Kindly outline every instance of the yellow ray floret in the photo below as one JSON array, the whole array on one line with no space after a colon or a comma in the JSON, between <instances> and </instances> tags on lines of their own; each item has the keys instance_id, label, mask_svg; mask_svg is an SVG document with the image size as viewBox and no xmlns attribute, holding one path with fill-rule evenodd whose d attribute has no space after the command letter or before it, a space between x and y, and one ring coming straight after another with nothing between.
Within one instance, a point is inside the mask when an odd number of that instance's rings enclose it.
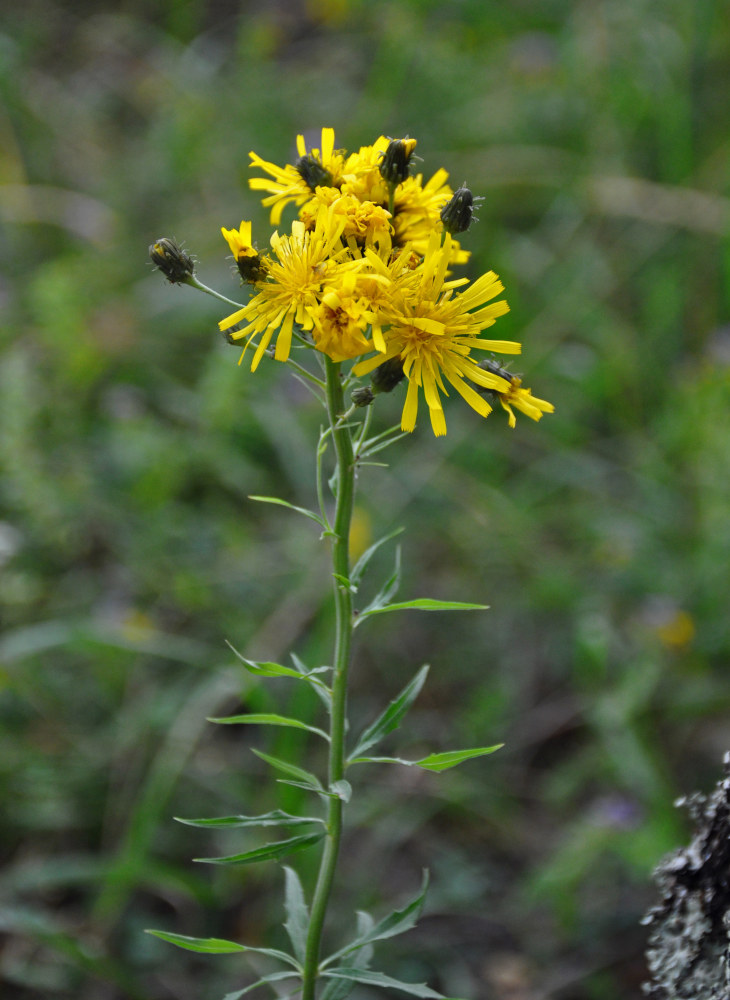
<instances>
[{"instance_id":1,"label":"yellow ray floret","mask_svg":"<svg viewBox=\"0 0 730 1000\"><path fill-rule=\"evenodd\" d=\"M385 352L355 365L354 375L367 374L392 357L400 358L408 385L401 426L405 432L415 429L420 389L426 401L434 434L441 435L447 433L441 395L448 395L446 382L457 391L475 411L485 417L491 410L490 405L477 389L508 391L511 383L500 376L480 368L470 354L473 349L518 354L522 347L516 342L483 339L479 334L510 308L504 300L489 302L504 290L499 278L491 271L458 295L453 293L463 280L446 282L445 277L452 251L451 238L447 234L442 247L438 233L432 233L425 257L413 274L414 279L394 290L380 318L383 326L387 325Z\"/></svg>"}]
</instances>

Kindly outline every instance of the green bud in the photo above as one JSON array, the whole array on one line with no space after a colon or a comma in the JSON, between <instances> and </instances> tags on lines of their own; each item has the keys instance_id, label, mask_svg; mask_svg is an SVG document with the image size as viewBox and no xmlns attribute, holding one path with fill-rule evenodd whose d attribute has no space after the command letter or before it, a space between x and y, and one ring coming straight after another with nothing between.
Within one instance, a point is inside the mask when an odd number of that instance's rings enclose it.
<instances>
[{"instance_id":1,"label":"green bud","mask_svg":"<svg viewBox=\"0 0 730 1000\"><path fill-rule=\"evenodd\" d=\"M374 393L390 392L401 382L404 377L403 363L401 357L394 357L384 362L375 369L371 377L371 385Z\"/></svg>"},{"instance_id":2,"label":"green bud","mask_svg":"<svg viewBox=\"0 0 730 1000\"><path fill-rule=\"evenodd\" d=\"M460 187L454 194L451 199L441 210L441 219L446 230L453 235L467 231L472 221L474 199L471 191L466 187Z\"/></svg>"},{"instance_id":3,"label":"green bud","mask_svg":"<svg viewBox=\"0 0 730 1000\"><path fill-rule=\"evenodd\" d=\"M313 191L319 186L332 187L332 175L322 164L322 163L311 154L306 154L298 159L295 168L310 189Z\"/></svg>"},{"instance_id":4,"label":"green bud","mask_svg":"<svg viewBox=\"0 0 730 1000\"><path fill-rule=\"evenodd\" d=\"M417 141L413 139L399 139L391 141L381 160L379 167L380 174L389 185L396 186L406 180L409 175L410 164Z\"/></svg>"},{"instance_id":5,"label":"green bud","mask_svg":"<svg viewBox=\"0 0 730 1000\"><path fill-rule=\"evenodd\" d=\"M160 238L149 247L149 256L153 263L165 276L172 283L185 283L194 273L194 259L182 249L175 241L165 238Z\"/></svg>"},{"instance_id":6,"label":"green bud","mask_svg":"<svg viewBox=\"0 0 730 1000\"><path fill-rule=\"evenodd\" d=\"M375 394L370 386L356 388L351 394L351 400L356 407L365 407L370 405L375 398Z\"/></svg>"}]
</instances>

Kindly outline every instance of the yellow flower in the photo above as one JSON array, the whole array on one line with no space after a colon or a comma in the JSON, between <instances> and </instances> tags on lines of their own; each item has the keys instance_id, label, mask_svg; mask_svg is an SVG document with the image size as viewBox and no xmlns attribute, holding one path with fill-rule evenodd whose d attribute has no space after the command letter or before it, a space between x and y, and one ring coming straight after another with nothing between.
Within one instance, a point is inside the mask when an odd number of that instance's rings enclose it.
<instances>
[{"instance_id":1,"label":"yellow flower","mask_svg":"<svg viewBox=\"0 0 730 1000\"><path fill-rule=\"evenodd\" d=\"M256 369L274 334L278 331L274 358L282 362L288 360L295 322L302 331L311 331L314 325L314 316L328 282L332 281L344 254L340 240L344 222L335 218L330 210L323 210L319 216L314 230L308 231L300 220L293 221L291 235L280 236L276 231L271 238L271 246L276 259L270 261L265 282L258 286L258 292L245 306L219 323L220 330L224 331L244 320L251 321L244 328L231 334L234 339L247 338L246 347L257 334L261 336L252 361L251 371Z\"/></svg>"},{"instance_id":2,"label":"yellow flower","mask_svg":"<svg viewBox=\"0 0 730 1000\"><path fill-rule=\"evenodd\" d=\"M481 363L480 368L502 378L507 381L509 387L505 390L501 389L492 390L509 417L509 426L513 429L516 425L516 418L512 407L517 409L535 421L539 421L544 413L554 413L554 406L547 401L532 396L530 388L522 388L522 379L501 367L497 362L489 360Z\"/></svg>"},{"instance_id":3,"label":"yellow flower","mask_svg":"<svg viewBox=\"0 0 730 1000\"><path fill-rule=\"evenodd\" d=\"M314 326L312 331L315 347L336 362L347 360L365 354L373 349L373 342L365 333L373 317L356 293L357 275L352 271L343 275L336 288L331 288L323 294L318 308L313 312Z\"/></svg>"},{"instance_id":4,"label":"yellow flower","mask_svg":"<svg viewBox=\"0 0 730 1000\"><path fill-rule=\"evenodd\" d=\"M238 267L239 272L244 280L251 283L255 283L264 279L268 266L266 259L260 256L257 251L251 244L251 222L242 221L238 231L222 228L221 231L229 246Z\"/></svg>"},{"instance_id":5,"label":"yellow flower","mask_svg":"<svg viewBox=\"0 0 730 1000\"><path fill-rule=\"evenodd\" d=\"M505 392L497 390L497 395L502 406L509 415L509 426L513 428L516 426L516 419L512 407L520 411L535 421L539 421L544 413L554 413L554 406L547 401L532 396L530 388L521 388L521 379L513 376L509 389Z\"/></svg>"},{"instance_id":6,"label":"yellow flower","mask_svg":"<svg viewBox=\"0 0 730 1000\"><path fill-rule=\"evenodd\" d=\"M442 247L439 232L433 231L425 257L413 273L416 280L394 285L381 319L383 327L389 326L385 337L386 352L355 365L355 375L367 374L392 357L400 357L409 384L400 425L405 432L415 429L420 389L423 393L429 410L433 431L438 436L447 433L440 393L447 395L446 381L482 416L487 416L492 409L484 398L470 383L482 389L508 391L510 384L500 376L480 368L470 354L473 349L519 354L522 347L516 342L481 339L480 333L510 309L505 301L490 302L505 289L495 273L490 271L455 296L453 291L465 283L467 279L445 280L452 253L452 238L447 234Z\"/></svg>"},{"instance_id":7,"label":"yellow flower","mask_svg":"<svg viewBox=\"0 0 730 1000\"><path fill-rule=\"evenodd\" d=\"M362 201L348 193L343 193L335 188L318 187L314 197L300 209L299 217L310 229L323 205L331 206L335 216L343 218L345 222L343 233L344 238L352 237L362 245L385 241L390 246L391 238L390 213L381 206L369 201Z\"/></svg>"},{"instance_id":8,"label":"yellow flower","mask_svg":"<svg viewBox=\"0 0 730 1000\"><path fill-rule=\"evenodd\" d=\"M301 205L310 199L317 186L339 186L342 180L344 158L341 152L334 149L334 129L323 128L321 134L321 149L314 148L308 153L303 135L297 135L297 150L300 157L296 165L286 165L283 169L275 164L265 161L254 152L250 152L251 166L260 168L270 175L271 180L264 177L251 178L249 182L250 189L272 192L261 203L266 207L271 207L271 223L278 226L285 206L290 203Z\"/></svg>"}]
</instances>

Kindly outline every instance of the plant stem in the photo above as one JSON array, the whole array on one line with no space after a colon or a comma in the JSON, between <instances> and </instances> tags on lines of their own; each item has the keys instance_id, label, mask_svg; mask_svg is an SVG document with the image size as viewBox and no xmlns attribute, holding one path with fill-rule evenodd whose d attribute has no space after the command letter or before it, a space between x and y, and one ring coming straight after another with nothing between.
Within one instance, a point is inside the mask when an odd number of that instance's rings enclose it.
<instances>
[{"instance_id":1,"label":"plant stem","mask_svg":"<svg viewBox=\"0 0 730 1000\"><path fill-rule=\"evenodd\" d=\"M326 389L328 414L337 460L336 491L336 507L333 528L334 534L332 554L336 624L333 667L332 702L330 717L329 787L344 777L347 685L352 633L352 594L337 578L349 579L350 564L349 539L355 489L354 462L351 428L339 420L345 408L339 365L326 358ZM337 863L343 823L343 800L333 795L328 801L327 835L312 903L303 974L302 1000L314 1000L322 932Z\"/></svg>"}]
</instances>

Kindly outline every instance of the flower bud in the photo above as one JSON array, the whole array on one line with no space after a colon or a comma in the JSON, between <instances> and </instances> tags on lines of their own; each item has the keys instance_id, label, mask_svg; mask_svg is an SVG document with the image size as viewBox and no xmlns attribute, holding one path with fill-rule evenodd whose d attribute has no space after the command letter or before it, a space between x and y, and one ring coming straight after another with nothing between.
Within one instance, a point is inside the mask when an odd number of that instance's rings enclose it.
<instances>
[{"instance_id":1,"label":"flower bud","mask_svg":"<svg viewBox=\"0 0 730 1000\"><path fill-rule=\"evenodd\" d=\"M472 221L474 198L469 188L461 186L454 194L451 199L441 210L441 217L445 230L453 235L467 231Z\"/></svg>"},{"instance_id":2,"label":"flower bud","mask_svg":"<svg viewBox=\"0 0 730 1000\"><path fill-rule=\"evenodd\" d=\"M371 385L374 393L390 392L401 382L404 377L403 363L401 357L394 357L384 362L375 369L371 377Z\"/></svg>"},{"instance_id":3,"label":"flower bud","mask_svg":"<svg viewBox=\"0 0 730 1000\"><path fill-rule=\"evenodd\" d=\"M411 159L417 143L416 139L400 139L391 141L382 157L379 167L380 174L389 185L396 186L408 178Z\"/></svg>"},{"instance_id":4,"label":"flower bud","mask_svg":"<svg viewBox=\"0 0 730 1000\"><path fill-rule=\"evenodd\" d=\"M322 164L318 159L311 154L306 154L298 159L294 167L310 189L313 191L318 187L332 187L332 175Z\"/></svg>"},{"instance_id":5,"label":"flower bud","mask_svg":"<svg viewBox=\"0 0 730 1000\"><path fill-rule=\"evenodd\" d=\"M165 238L160 238L149 247L149 256L153 263L165 276L172 283L186 283L189 278L193 276L194 270L194 259L182 249L175 241Z\"/></svg>"},{"instance_id":6,"label":"flower bud","mask_svg":"<svg viewBox=\"0 0 730 1000\"><path fill-rule=\"evenodd\" d=\"M357 407L365 407L370 405L375 398L375 394L370 386L356 388L351 394L352 403Z\"/></svg>"}]
</instances>

